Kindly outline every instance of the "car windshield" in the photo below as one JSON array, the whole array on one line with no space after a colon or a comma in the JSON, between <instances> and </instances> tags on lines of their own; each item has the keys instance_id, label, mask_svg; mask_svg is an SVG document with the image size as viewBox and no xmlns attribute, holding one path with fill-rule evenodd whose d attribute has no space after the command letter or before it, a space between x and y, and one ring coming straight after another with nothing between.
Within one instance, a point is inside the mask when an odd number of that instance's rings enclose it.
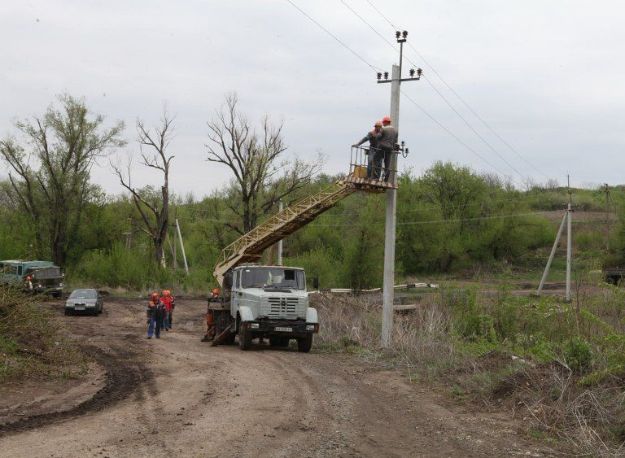
<instances>
[{"instance_id":1,"label":"car windshield","mask_svg":"<svg viewBox=\"0 0 625 458\"><path fill-rule=\"evenodd\" d=\"M97 297L97 293L95 290L89 289L81 289L73 291L69 297L71 299L96 299Z\"/></svg>"},{"instance_id":2,"label":"car windshield","mask_svg":"<svg viewBox=\"0 0 625 458\"><path fill-rule=\"evenodd\" d=\"M285 288L303 290L305 289L305 279L303 270L293 269L288 269L276 267L264 267L260 268L248 268L242 269L242 275L241 282L242 288Z\"/></svg>"}]
</instances>

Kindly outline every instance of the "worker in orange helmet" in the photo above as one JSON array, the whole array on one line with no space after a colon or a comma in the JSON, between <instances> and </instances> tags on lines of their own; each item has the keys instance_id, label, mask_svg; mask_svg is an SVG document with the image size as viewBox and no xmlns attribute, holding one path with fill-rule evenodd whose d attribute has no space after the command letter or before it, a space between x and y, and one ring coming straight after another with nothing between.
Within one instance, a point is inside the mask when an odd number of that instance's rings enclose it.
<instances>
[{"instance_id":1,"label":"worker in orange helmet","mask_svg":"<svg viewBox=\"0 0 625 458\"><path fill-rule=\"evenodd\" d=\"M384 164L385 172L384 181L389 181L391 173L395 173L391 170L392 156L397 148L398 132L396 128L392 124L392 119L388 116L384 116L382 120L383 127L382 128L381 134L378 140L378 147L383 151L384 157Z\"/></svg>"},{"instance_id":2,"label":"worker in orange helmet","mask_svg":"<svg viewBox=\"0 0 625 458\"><path fill-rule=\"evenodd\" d=\"M165 309L163 324L164 330L168 331L172 329L173 319L173 310L175 306L175 300L172 295L170 290L163 290L160 298L164 305Z\"/></svg>"},{"instance_id":3,"label":"worker in orange helmet","mask_svg":"<svg viewBox=\"0 0 625 458\"><path fill-rule=\"evenodd\" d=\"M202 340L204 342L208 341L212 341L215 337L215 326L213 310L209 307L211 302L218 302L219 300L220 291L219 288L212 288L211 295L208 300L206 318L206 332Z\"/></svg>"},{"instance_id":4,"label":"worker in orange helmet","mask_svg":"<svg viewBox=\"0 0 625 458\"><path fill-rule=\"evenodd\" d=\"M158 292L153 292L150 296L147 309L147 322L148 326L147 333L147 338L151 339L153 335L157 338L160 338L160 331L162 326L165 309L164 305L160 299Z\"/></svg>"}]
</instances>

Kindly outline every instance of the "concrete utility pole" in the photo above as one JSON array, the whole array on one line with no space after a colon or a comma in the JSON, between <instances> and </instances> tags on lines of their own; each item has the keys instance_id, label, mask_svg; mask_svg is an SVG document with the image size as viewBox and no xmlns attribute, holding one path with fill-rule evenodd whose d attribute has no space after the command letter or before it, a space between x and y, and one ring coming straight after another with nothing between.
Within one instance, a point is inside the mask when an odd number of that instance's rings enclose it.
<instances>
[{"instance_id":1,"label":"concrete utility pole","mask_svg":"<svg viewBox=\"0 0 625 458\"><path fill-rule=\"evenodd\" d=\"M381 343L382 348L390 348L392 341L393 317L395 257L397 188L391 188L386 191L385 251L384 260L383 297L383 313ZM421 69L416 70L416 78L414 69L410 69L410 78L402 79L403 45L406 41L408 31L396 31L396 39L400 46L399 65L392 65L391 80L388 80L388 72L384 72L384 80L381 73L377 73L378 83L391 83L390 117L394 127L399 132L400 87L402 81L412 81L419 80L422 73ZM395 187L397 184L397 154L392 154L390 179Z\"/></svg>"},{"instance_id":2,"label":"concrete utility pole","mask_svg":"<svg viewBox=\"0 0 625 458\"><path fill-rule=\"evenodd\" d=\"M278 252L277 257L278 257L277 262L278 267L283 265L283 261L282 257L283 253L283 242L281 238L278 243L278 249L277 247ZM281 200L279 202L279 212L281 213L283 210L283 204Z\"/></svg>"},{"instance_id":3,"label":"concrete utility pole","mask_svg":"<svg viewBox=\"0 0 625 458\"><path fill-rule=\"evenodd\" d=\"M606 251L609 252L610 250L610 190L609 185L605 182L603 191L604 190L606 197Z\"/></svg>"},{"instance_id":4,"label":"concrete utility pole","mask_svg":"<svg viewBox=\"0 0 625 458\"><path fill-rule=\"evenodd\" d=\"M567 241L566 264L566 288L565 299L567 302L571 300L571 280L572 258L572 245L573 241L572 236L572 216L573 212L569 177L567 175L567 186L569 197L567 208L560 225L548 260L539 285L539 286L535 295L540 296L545 282L547 278L550 268L564 228L565 222L567 227Z\"/></svg>"},{"instance_id":5,"label":"concrete utility pole","mask_svg":"<svg viewBox=\"0 0 625 458\"><path fill-rule=\"evenodd\" d=\"M546 280L553 260L555 255L556 250L558 246L565 223L568 219L568 210L563 217L560 225L551 251L536 294L539 297L541 293Z\"/></svg>"},{"instance_id":6,"label":"concrete utility pole","mask_svg":"<svg viewBox=\"0 0 625 458\"><path fill-rule=\"evenodd\" d=\"M567 186L568 190L569 198L567 209L567 247L566 270L566 294L565 298L567 302L571 300L571 277L572 255L572 212L571 197L570 182L570 178L567 174Z\"/></svg>"},{"instance_id":7,"label":"concrete utility pole","mask_svg":"<svg viewBox=\"0 0 625 458\"><path fill-rule=\"evenodd\" d=\"M186 274L188 275L189 274L189 270L186 255L182 237L179 224L177 217L175 221L176 223L176 227L178 236L180 243L183 260Z\"/></svg>"}]
</instances>

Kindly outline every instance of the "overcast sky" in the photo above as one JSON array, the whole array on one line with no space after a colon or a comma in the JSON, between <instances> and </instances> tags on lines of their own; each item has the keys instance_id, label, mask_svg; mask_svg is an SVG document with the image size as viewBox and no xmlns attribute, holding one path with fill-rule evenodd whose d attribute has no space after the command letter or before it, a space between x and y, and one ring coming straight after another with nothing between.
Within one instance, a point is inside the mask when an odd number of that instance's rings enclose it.
<instances>
[{"instance_id":1,"label":"overcast sky","mask_svg":"<svg viewBox=\"0 0 625 458\"><path fill-rule=\"evenodd\" d=\"M171 181L174 192L201 197L226 184L229 170L206 161L206 123L229 92L238 92L241 107L254 122L267 113L277 123L282 122L289 155L312 159L321 151L325 156L324 173L343 173L348 166L349 146L365 134L375 120L389 113L390 85L375 84L375 72L298 11L287 0L173 1L8 0L0 3L0 137L15 133L14 120L41 114L60 92L84 98L90 109L105 116L108 123L124 120L128 145L122 153L136 154L136 118L155 125L165 104L175 117L176 135L170 150L175 153ZM380 33L394 42L394 27L371 7L379 8L393 25L409 31L406 59L422 67L428 80L403 84L401 90L421 106L421 110L404 97L401 102L400 137L410 146L411 154L399 164L419 174L439 159L512 178L517 184L528 177L540 183L551 177L565 184L567 172L576 186L625 183L625 114L624 3L619 1L539 0L511 1L328 0L318 1L291 0L376 68L389 71L399 54L346 7L346 3ZM112 193L122 192L105 160L93 173L93 180ZM436 71L516 152L510 150L464 106L436 75ZM146 184L157 177L137 166L134 171L136 184ZM427 81L444 95L471 127L452 110ZM471 130L472 126L491 146L486 144ZM7 175L3 164L0 177Z\"/></svg>"}]
</instances>

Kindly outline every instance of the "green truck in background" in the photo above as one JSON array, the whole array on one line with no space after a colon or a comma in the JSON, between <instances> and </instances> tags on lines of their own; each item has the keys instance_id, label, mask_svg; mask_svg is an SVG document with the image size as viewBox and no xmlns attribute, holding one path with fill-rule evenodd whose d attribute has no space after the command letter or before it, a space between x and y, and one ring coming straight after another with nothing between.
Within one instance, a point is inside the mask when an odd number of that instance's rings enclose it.
<instances>
[{"instance_id":1,"label":"green truck in background","mask_svg":"<svg viewBox=\"0 0 625 458\"><path fill-rule=\"evenodd\" d=\"M61 297L63 290L64 275L59 267L48 261L41 261L5 260L0 262L0 284L6 284L15 286L34 293L49 294L55 297Z\"/></svg>"}]
</instances>

